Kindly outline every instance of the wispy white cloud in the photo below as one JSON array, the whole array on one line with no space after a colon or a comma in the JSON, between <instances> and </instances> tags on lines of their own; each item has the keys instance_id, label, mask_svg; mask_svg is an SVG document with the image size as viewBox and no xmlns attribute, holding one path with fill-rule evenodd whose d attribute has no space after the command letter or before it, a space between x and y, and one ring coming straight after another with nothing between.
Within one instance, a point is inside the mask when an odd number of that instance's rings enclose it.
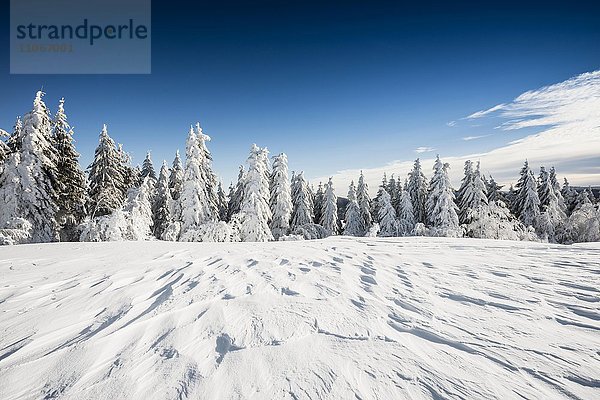
<instances>
[{"instance_id":1,"label":"wispy white cloud","mask_svg":"<svg viewBox=\"0 0 600 400\"><path fill-rule=\"evenodd\" d=\"M479 139L491 136L490 134L485 134L487 135L469 136L467 136L462 138L463 141L470 141Z\"/></svg>"},{"instance_id":2,"label":"wispy white cloud","mask_svg":"<svg viewBox=\"0 0 600 400\"><path fill-rule=\"evenodd\" d=\"M444 157L443 149L439 149L444 160L452 165L451 176L455 184L459 182L462 172L462 164L468 159L481 161L484 173L491 173L498 182L506 184L515 181L520 167L526 158L535 169L542 165L555 165L560 176L567 176L574 185L600 184L600 171L597 167L600 163L600 70L580 75L560 83L525 92L512 101L473 113L464 119L477 120L485 118L500 118L497 129L514 132L524 128L539 128L537 132L511 141L505 145L485 152L449 157ZM395 161L382 167L363 170L367 182L375 188L384 172L405 176L412 166L413 161ZM360 169L341 171L334 175L334 180L339 187L344 187L359 174ZM426 172L433 163L434 159L422 160ZM420 153L434 150L425 147Z\"/></svg>"},{"instance_id":3,"label":"wispy white cloud","mask_svg":"<svg viewBox=\"0 0 600 400\"><path fill-rule=\"evenodd\" d=\"M451 121L450 121L445 124L449 127L455 127L457 125L457 121L453 121L455 120Z\"/></svg>"},{"instance_id":4,"label":"wispy white cloud","mask_svg":"<svg viewBox=\"0 0 600 400\"><path fill-rule=\"evenodd\" d=\"M415 149L414 152L418 154L424 153L431 152L435 150L435 148L423 146L422 146Z\"/></svg>"}]
</instances>

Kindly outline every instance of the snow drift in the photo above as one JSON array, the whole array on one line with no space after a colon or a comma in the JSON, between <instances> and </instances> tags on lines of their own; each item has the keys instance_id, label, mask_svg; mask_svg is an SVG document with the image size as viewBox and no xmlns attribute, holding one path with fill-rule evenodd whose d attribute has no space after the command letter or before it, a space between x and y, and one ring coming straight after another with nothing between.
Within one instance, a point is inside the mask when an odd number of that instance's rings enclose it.
<instances>
[{"instance_id":1,"label":"snow drift","mask_svg":"<svg viewBox=\"0 0 600 400\"><path fill-rule=\"evenodd\" d=\"M420 238L361 239L340 237L317 241L225 244L151 242L61 243L0 248L0 398L5 399L230 399L248 398L265 399L532 398L600 398L600 243L568 246L466 239Z\"/></svg>"}]
</instances>

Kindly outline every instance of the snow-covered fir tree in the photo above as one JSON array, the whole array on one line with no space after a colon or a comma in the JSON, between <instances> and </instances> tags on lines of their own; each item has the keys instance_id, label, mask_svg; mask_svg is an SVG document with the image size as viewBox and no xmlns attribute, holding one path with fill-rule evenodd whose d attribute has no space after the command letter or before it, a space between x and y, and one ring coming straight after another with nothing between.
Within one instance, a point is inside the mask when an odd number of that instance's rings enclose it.
<instances>
[{"instance_id":1,"label":"snow-covered fir tree","mask_svg":"<svg viewBox=\"0 0 600 400\"><path fill-rule=\"evenodd\" d=\"M470 209L470 214L468 217L469 223L466 227L466 232L467 236L475 238L497 239L506 240L520 240L519 232L523 229L518 221L514 219L510 211L500 199L495 201L490 201L488 205L482 203L474 209Z\"/></svg>"},{"instance_id":2,"label":"snow-covered fir tree","mask_svg":"<svg viewBox=\"0 0 600 400\"><path fill-rule=\"evenodd\" d=\"M407 191L408 190L413 206L415 218L417 222L426 223L427 219L426 204L425 205L428 195L428 188L427 181L422 171L420 160L417 158L414 163L413 169L409 174Z\"/></svg>"},{"instance_id":3,"label":"snow-covered fir tree","mask_svg":"<svg viewBox=\"0 0 600 400\"><path fill-rule=\"evenodd\" d=\"M153 235L158 239L163 239L164 235L172 221L171 213L173 200L171 196L171 191L169 187L169 170L166 162L163 162L156 185L156 193L153 199L152 207L153 221Z\"/></svg>"},{"instance_id":4,"label":"snow-covered fir tree","mask_svg":"<svg viewBox=\"0 0 600 400\"><path fill-rule=\"evenodd\" d=\"M319 182L317 189L315 193L313 202L314 208L313 206L314 212L314 222L318 224L321 218L321 213L323 204L324 196L324 191L323 186L321 182Z\"/></svg>"},{"instance_id":5,"label":"snow-covered fir tree","mask_svg":"<svg viewBox=\"0 0 600 400\"><path fill-rule=\"evenodd\" d=\"M355 186L353 180L349 186L348 197L348 202L346 206L345 215L345 224L343 234L350 236L363 236L366 232L363 219L361 215L360 208L357 200L357 196Z\"/></svg>"},{"instance_id":6,"label":"snow-covered fir tree","mask_svg":"<svg viewBox=\"0 0 600 400\"><path fill-rule=\"evenodd\" d=\"M443 236L458 237L462 234L459 228L458 209L454 201L454 191L451 184L448 172L449 164L443 164L438 156L434 165L434 174L431 181L429 197L427 201L427 212L432 229L432 233L436 236Z\"/></svg>"},{"instance_id":7,"label":"snow-covered fir tree","mask_svg":"<svg viewBox=\"0 0 600 400\"><path fill-rule=\"evenodd\" d=\"M392 207L393 205L398 203L399 198L400 194L398 191L397 182L395 178L393 173L387 183L386 191L387 191L391 199Z\"/></svg>"},{"instance_id":8,"label":"snow-covered fir tree","mask_svg":"<svg viewBox=\"0 0 600 400\"><path fill-rule=\"evenodd\" d=\"M337 210L337 198L334 192L333 183L330 177L326 187L325 185L324 200L322 210L322 215L320 225L328 231L330 235L337 235L339 232L339 224Z\"/></svg>"},{"instance_id":9,"label":"snow-covered fir tree","mask_svg":"<svg viewBox=\"0 0 600 400\"><path fill-rule=\"evenodd\" d=\"M578 197L577 204L573 212L568 218L566 222L565 235L565 242L571 243L574 242L583 242L600 241L600 207L593 205L587 192L583 191Z\"/></svg>"},{"instance_id":10,"label":"snow-covered fir tree","mask_svg":"<svg viewBox=\"0 0 600 400\"><path fill-rule=\"evenodd\" d=\"M473 164L471 160L466 160L464 164L464 174L459 188L456 193L456 203L459 208L459 222L464 223L466 216L468 212L468 206L464 200L465 194L468 189L472 184L473 176Z\"/></svg>"},{"instance_id":11,"label":"snow-covered fir tree","mask_svg":"<svg viewBox=\"0 0 600 400\"><path fill-rule=\"evenodd\" d=\"M88 168L88 179L89 183L88 196L89 204L87 208L89 213L92 217L106 215L111 213L121 207L124 201L124 195L123 190L125 187L123 165L123 154L116 148L115 143L109 135L105 124L100 134L99 143L95 151L94 159L92 163Z\"/></svg>"},{"instance_id":12,"label":"snow-covered fir tree","mask_svg":"<svg viewBox=\"0 0 600 400\"><path fill-rule=\"evenodd\" d=\"M244 193L241 210L242 220L240 228L240 234L242 241L263 241L274 240L268 224L271 220L272 216L269 206L269 184L268 165L265 159L268 155L268 151L253 144L247 161L248 167L245 180Z\"/></svg>"},{"instance_id":13,"label":"snow-covered fir tree","mask_svg":"<svg viewBox=\"0 0 600 400\"><path fill-rule=\"evenodd\" d=\"M178 200L181 194L184 173L179 151L178 149L177 151L170 170L169 181L169 188L171 192L171 196L174 201Z\"/></svg>"},{"instance_id":14,"label":"snow-covered fir tree","mask_svg":"<svg viewBox=\"0 0 600 400\"><path fill-rule=\"evenodd\" d=\"M227 219L228 221L236 214L240 212L243 199L245 182L245 173L243 165L240 165L239 170L237 182L234 190L229 197L228 208L228 215Z\"/></svg>"},{"instance_id":15,"label":"snow-covered fir tree","mask_svg":"<svg viewBox=\"0 0 600 400\"><path fill-rule=\"evenodd\" d=\"M186 143L186 163L181 194L179 200L179 209L181 213L179 220L181 224L180 240L185 241L193 241L197 240L197 231L202 224L215 220L215 215L210 207L205 185L200 171L199 162L201 155L196 135L193 129L190 129Z\"/></svg>"},{"instance_id":16,"label":"snow-covered fir tree","mask_svg":"<svg viewBox=\"0 0 600 400\"><path fill-rule=\"evenodd\" d=\"M7 132L1 129L0 130L0 176L2 173L4 164L8 158L10 151L10 147L6 144L5 140L7 140L10 136Z\"/></svg>"},{"instance_id":17,"label":"snow-covered fir tree","mask_svg":"<svg viewBox=\"0 0 600 400\"><path fill-rule=\"evenodd\" d=\"M218 179L212 168L212 156L205 143L211 141L210 136L204 134L199 123L196 123L196 135L200 152L198 160L199 167L202 180L205 186L205 190L208 202L208 207L211 213L211 220L217 220L219 212L218 201ZM266 161L268 164L268 159Z\"/></svg>"},{"instance_id":18,"label":"snow-covered fir tree","mask_svg":"<svg viewBox=\"0 0 600 400\"><path fill-rule=\"evenodd\" d=\"M18 177L24 191L19 209L20 217L26 220L31 224L32 230L31 242L50 242L58 239L57 225L55 216L58 209L56 201L58 195L54 190L58 186L56 164L57 157L51 134L51 121L48 110L42 99L43 93L38 91L34 100L32 111L24 116L21 140L20 158L18 164Z\"/></svg>"},{"instance_id":19,"label":"snow-covered fir tree","mask_svg":"<svg viewBox=\"0 0 600 400\"><path fill-rule=\"evenodd\" d=\"M537 191L544 196L545 202L540 208L541 212L537 225L538 231L541 237L549 241L554 242L561 241L564 237L564 226L566 215L561 206L549 173L540 175L540 186L542 189Z\"/></svg>"},{"instance_id":20,"label":"snow-covered fir tree","mask_svg":"<svg viewBox=\"0 0 600 400\"><path fill-rule=\"evenodd\" d=\"M151 157L151 153L148 151L142 165L141 176L140 174L140 179L143 180L146 178L148 178L152 181L156 182L156 174Z\"/></svg>"},{"instance_id":21,"label":"snow-covered fir tree","mask_svg":"<svg viewBox=\"0 0 600 400\"><path fill-rule=\"evenodd\" d=\"M132 188L129 192L127 201L124 207L124 212L126 213L127 225L124 240L147 240L152 236L153 220L152 204L151 203L153 196L155 182L149 175L143 179L139 188Z\"/></svg>"},{"instance_id":22,"label":"snow-covered fir tree","mask_svg":"<svg viewBox=\"0 0 600 400\"><path fill-rule=\"evenodd\" d=\"M124 198L127 198L130 189L139 187L144 179L141 178L142 172L139 166L132 166L131 163L132 158L130 154L125 151L122 144L117 145L120 161L119 168L123 177L123 181L121 186L121 190Z\"/></svg>"},{"instance_id":23,"label":"snow-covered fir tree","mask_svg":"<svg viewBox=\"0 0 600 400\"><path fill-rule=\"evenodd\" d=\"M566 216L567 211L565 201L563 197L561 192L561 188L556 175L556 171L554 166L552 166L549 171L549 178L555 194L557 198L559 207L563 212Z\"/></svg>"},{"instance_id":24,"label":"snow-covered fir tree","mask_svg":"<svg viewBox=\"0 0 600 400\"><path fill-rule=\"evenodd\" d=\"M304 177L303 172L301 172L294 176L294 184L292 190L292 205L293 207L291 225L292 230L293 230L304 225L313 223L314 218L313 211L311 206L310 193L307 182Z\"/></svg>"},{"instance_id":25,"label":"snow-covered fir tree","mask_svg":"<svg viewBox=\"0 0 600 400\"><path fill-rule=\"evenodd\" d=\"M22 208L27 202L27 194L25 186L28 182L22 174L27 174L27 170L20 168L20 152L13 152L5 162L2 174L0 174L0 229L9 229L17 223L23 216ZM29 241L31 239L28 234L16 240L11 240L12 244L16 243Z\"/></svg>"},{"instance_id":26,"label":"snow-covered fir tree","mask_svg":"<svg viewBox=\"0 0 600 400\"><path fill-rule=\"evenodd\" d=\"M461 193L461 201L459 205L459 220L461 224L469 224L469 217L471 210L476 208L483 204L488 204L488 199L486 194L487 190L482 178L480 170L480 164L478 161L474 170L473 170L471 164L469 173L470 173L468 180L465 176L465 185L460 187L463 190L458 192ZM465 166L465 171L467 171L467 166Z\"/></svg>"},{"instance_id":27,"label":"snow-covered fir tree","mask_svg":"<svg viewBox=\"0 0 600 400\"><path fill-rule=\"evenodd\" d=\"M227 197L222 187L222 183L219 181L217 189L217 196L218 216L218 220L221 221L226 221L227 219L228 206Z\"/></svg>"},{"instance_id":28,"label":"snow-covered fir tree","mask_svg":"<svg viewBox=\"0 0 600 400\"><path fill-rule=\"evenodd\" d=\"M76 226L82 221L86 214L85 206L87 194L87 184L85 175L80 166L79 161L79 155L75 149L73 139L73 131L67 121L67 117L64 110L64 99L60 99L58 109L53 124L53 128L54 144L57 151L56 179L61 190L57 198L58 211L56 215L56 219L60 229L60 237L61 241L71 241L78 240L79 235L75 231Z\"/></svg>"},{"instance_id":29,"label":"snow-covered fir tree","mask_svg":"<svg viewBox=\"0 0 600 400\"><path fill-rule=\"evenodd\" d=\"M526 160L521 171L521 177L517 185L517 191L515 200L514 213L526 227L531 226L535 227L540 213L540 201L537 189L537 182L529 166Z\"/></svg>"},{"instance_id":30,"label":"snow-covered fir tree","mask_svg":"<svg viewBox=\"0 0 600 400\"><path fill-rule=\"evenodd\" d=\"M15 123L13 127L13 131L6 143L11 153L14 152L19 152L22 146L22 139L23 129L22 131L23 126L22 121L20 116L16 118Z\"/></svg>"},{"instance_id":31,"label":"snow-covered fir tree","mask_svg":"<svg viewBox=\"0 0 600 400\"><path fill-rule=\"evenodd\" d=\"M274 156L271 176L270 195L270 207L272 215L272 220L270 224L271 230L275 239L288 234L290 230L290 224L293 206L292 205L291 191L290 182L288 176L288 164L287 157L284 153Z\"/></svg>"},{"instance_id":32,"label":"snow-covered fir tree","mask_svg":"<svg viewBox=\"0 0 600 400\"><path fill-rule=\"evenodd\" d=\"M568 178L564 178L563 186L561 190L561 194L564 200L567 215L570 215L574 210L577 204L577 200L578 194L576 190L571 187L567 179Z\"/></svg>"},{"instance_id":33,"label":"snow-covered fir tree","mask_svg":"<svg viewBox=\"0 0 600 400\"><path fill-rule=\"evenodd\" d=\"M358 180L356 196L360 211L360 214L364 225L365 233L370 229L373 224L373 218L371 212L372 205L368 190L368 186L364 179L364 176L361 170L361 172Z\"/></svg>"},{"instance_id":34,"label":"snow-covered fir tree","mask_svg":"<svg viewBox=\"0 0 600 400\"><path fill-rule=\"evenodd\" d=\"M497 183L491 175L490 176L488 182L487 193L487 197L489 202L504 201L504 196L502 192L501 191L503 187Z\"/></svg>"},{"instance_id":35,"label":"snow-covered fir tree","mask_svg":"<svg viewBox=\"0 0 600 400\"><path fill-rule=\"evenodd\" d=\"M372 202L371 207L371 214L374 218L374 222L379 222L378 220L379 210L380 198L383 194L383 190L388 187L387 180L387 176L385 172L384 173L382 179L381 184L378 188L378 190L374 199Z\"/></svg>"},{"instance_id":36,"label":"snow-covered fir tree","mask_svg":"<svg viewBox=\"0 0 600 400\"><path fill-rule=\"evenodd\" d=\"M407 189L408 184L405 181L405 189L401 192L400 199L398 217L398 229L400 235L407 235L411 233L415 227L416 222L413 209L412 202L410 195Z\"/></svg>"},{"instance_id":37,"label":"snow-covered fir tree","mask_svg":"<svg viewBox=\"0 0 600 400\"><path fill-rule=\"evenodd\" d=\"M398 236L398 222L396 218L396 213L392 205L390 196L386 190L383 187L382 190L381 195L378 200L379 201L378 212L379 227L380 229L378 235L382 237L391 237Z\"/></svg>"}]
</instances>

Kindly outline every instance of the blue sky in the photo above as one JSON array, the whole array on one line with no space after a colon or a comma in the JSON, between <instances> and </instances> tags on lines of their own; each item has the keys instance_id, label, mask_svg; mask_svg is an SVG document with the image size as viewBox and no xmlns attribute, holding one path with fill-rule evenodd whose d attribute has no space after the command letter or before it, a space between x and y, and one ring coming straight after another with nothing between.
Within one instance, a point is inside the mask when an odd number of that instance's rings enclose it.
<instances>
[{"instance_id":1,"label":"blue sky","mask_svg":"<svg viewBox=\"0 0 600 400\"><path fill-rule=\"evenodd\" d=\"M54 111L59 98L65 96L68 117L75 130L77 143L84 165L90 162L102 124L107 122L110 134L141 163L146 150L151 150L156 165L165 157L170 163L177 148L183 150L189 124L200 121L206 133L214 138L210 145L216 170L226 184L237 175L237 166L245 160L250 144L254 142L275 152L287 152L291 169L304 170L308 177L320 177L351 168L376 168L393 161L414 159L418 147L431 147L441 154L451 156L488 151L508 143L506 135L498 135L493 120L467 124L460 120L474 112L510 101L525 91L560 82L582 73L597 70L600 65L600 11L582 3L530 5L521 3L486 6L476 4L415 6L392 2L305 2L295 5L282 5L277 2L222 2L218 5L201 2L195 6L176 1L160 4L154 1L152 28L152 75L8 75L8 59L0 64L0 127L10 131L16 117L30 109L35 91L43 86L49 107ZM530 133L526 128L510 137L511 141ZM8 37L2 36L2 48L8 48ZM465 142L462 137L486 136Z\"/></svg>"}]
</instances>

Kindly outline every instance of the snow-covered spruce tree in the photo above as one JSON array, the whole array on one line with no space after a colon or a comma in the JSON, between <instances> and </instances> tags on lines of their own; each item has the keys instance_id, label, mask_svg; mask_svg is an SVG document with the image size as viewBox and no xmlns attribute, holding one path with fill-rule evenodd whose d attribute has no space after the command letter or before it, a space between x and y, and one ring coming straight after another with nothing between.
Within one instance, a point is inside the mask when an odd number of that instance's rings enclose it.
<instances>
[{"instance_id":1,"label":"snow-covered spruce tree","mask_svg":"<svg viewBox=\"0 0 600 400\"><path fill-rule=\"evenodd\" d=\"M499 200L504 201L504 196L501 191L503 187L498 184L490 174L490 177L488 181L487 193L487 197L489 202L495 202Z\"/></svg>"},{"instance_id":2,"label":"snow-covered spruce tree","mask_svg":"<svg viewBox=\"0 0 600 400\"><path fill-rule=\"evenodd\" d=\"M383 194L383 190L388 187L386 173L384 172L381 185L378 188L378 190L374 199L371 205L372 209L371 214L374 218L374 222L379 222L378 220L379 210L380 198Z\"/></svg>"},{"instance_id":3,"label":"snow-covered spruce tree","mask_svg":"<svg viewBox=\"0 0 600 400\"><path fill-rule=\"evenodd\" d=\"M3 170L3 166L9 156L10 150L9 146L6 144L5 140L11 136L5 131L1 129L0 130L0 174L1 176Z\"/></svg>"},{"instance_id":4,"label":"snow-covered spruce tree","mask_svg":"<svg viewBox=\"0 0 600 400\"><path fill-rule=\"evenodd\" d=\"M391 237L398 236L398 222L396 219L396 214L391 202L391 198L385 189L382 189L381 195L378 201L380 202L379 207L378 205L379 213L378 217L379 223L379 227L380 229L378 235L382 237Z\"/></svg>"},{"instance_id":5,"label":"snow-covered spruce tree","mask_svg":"<svg viewBox=\"0 0 600 400\"><path fill-rule=\"evenodd\" d=\"M150 239L152 235L153 221L153 215L151 202L153 195L155 182L150 176L146 176L143 180L139 188L134 188L129 191L128 199L124 207L124 211L128 222L127 229L124 239L137 241Z\"/></svg>"},{"instance_id":6,"label":"snow-covered spruce tree","mask_svg":"<svg viewBox=\"0 0 600 400\"><path fill-rule=\"evenodd\" d=\"M416 222L426 223L427 219L426 208L425 204L428 196L427 180L422 171L420 160L417 158L414 163L414 166L412 170L409 174L408 183L408 191L412 201Z\"/></svg>"},{"instance_id":7,"label":"snow-covered spruce tree","mask_svg":"<svg viewBox=\"0 0 600 400\"><path fill-rule=\"evenodd\" d=\"M266 149L261 149L255 144L253 144L247 161L248 165L244 188L245 188L241 210L242 220L241 218L240 235L242 241L263 241L274 240L268 225L272 217L271 211L269 207L269 177L265 157L269 157Z\"/></svg>"},{"instance_id":8,"label":"snow-covered spruce tree","mask_svg":"<svg viewBox=\"0 0 600 400\"><path fill-rule=\"evenodd\" d=\"M321 214L324 198L324 191L323 186L321 182L320 181L315 194L313 202L314 208L314 222L318 224L321 218Z\"/></svg>"},{"instance_id":9,"label":"snow-covered spruce tree","mask_svg":"<svg viewBox=\"0 0 600 400\"><path fill-rule=\"evenodd\" d=\"M432 178L429 197L427 203L427 211L430 223L432 227L431 231L436 236L460 237L462 232L459 228L458 209L454 201L454 191L451 185L450 179L448 174L449 164L443 164L438 156L434 165L434 175Z\"/></svg>"},{"instance_id":10,"label":"snow-covered spruce tree","mask_svg":"<svg viewBox=\"0 0 600 400\"><path fill-rule=\"evenodd\" d=\"M228 204L226 195L222 187L222 183L219 181L217 189L217 196L218 216L218 220L221 221L227 221Z\"/></svg>"},{"instance_id":11,"label":"snow-covered spruce tree","mask_svg":"<svg viewBox=\"0 0 600 400\"><path fill-rule=\"evenodd\" d=\"M366 233L363 219L360 212L360 207L357 201L356 189L355 188L353 180L349 186L348 197L348 202L346 206L345 215L345 224L343 234L350 236L362 236Z\"/></svg>"},{"instance_id":12,"label":"snow-covered spruce tree","mask_svg":"<svg viewBox=\"0 0 600 400\"><path fill-rule=\"evenodd\" d=\"M235 188L233 192L229 197L228 208L228 215L227 220L230 221L232 217L236 214L240 212L243 199L244 191L245 173L243 165L240 165L238 177L237 182Z\"/></svg>"},{"instance_id":13,"label":"snow-covered spruce tree","mask_svg":"<svg viewBox=\"0 0 600 400\"><path fill-rule=\"evenodd\" d=\"M398 217L398 226L399 234L404 236L408 235L412 232L415 227L416 223L411 199L409 193L407 189L407 182L405 182L405 189L401 192L400 199Z\"/></svg>"},{"instance_id":14,"label":"snow-covered spruce tree","mask_svg":"<svg viewBox=\"0 0 600 400\"><path fill-rule=\"evenodd\" d=\"M565 217L567 211L565 201L563 197L561 192L561 188L556 175L556 171L554 166L550 168L549 174L549 178L555 194L557 198L559 207L565 214Z\"/></svg>"},{"instance_id":15,"label":"snow-covered spruce tree","mask_svg":"<svg viewBox=\"0 0 600 400\"><path fill-rule=\"evenodd\" d=\"M20 160L18 164L19 176L24 193L19 208L20 216L31 224L32 230L31 242L50 242L58 239L57 225L55 216L58 209L56 202L58 195L55 190L58 186L56 165L57 157L51 134L51 122L48 110L42 99L43 93L38 91L35 98L32 111L24 116L21 138Z\"/></svg>"},{"instance_id":16,"label":"snow-covered spruce tree","mask_svg":"<svg viewBox=\"0 0 600 400\"><path fill-rule=\"evenodd\" d=\"M173 200L171 196L171 191L169 187L169 171L166 162L163 162L156 186L156 193L154 197L152 205L153 223L153 235L158 239L163 239L164 235L172 221L171 213Z\"/></svg>"},{"instance_id":17,"label":"snow-covered spruce tree","mask_svg":"<svg viewBox=\"0 0 600 400\"><path fill-rule=\"evenodd\" d=\"M396 203L398 202L398 198L400 194L398 191L396 178L395 180L394 175L393 173L387 183L386 191L387 191L389 195L391 200L392 206Z\"/></svg>"},{"instance_id":18,"label":"snow-covered spruce tree","mask_svg":"<svg viewBox=\"0 0 600 400\"><path fill-rule=\"evenodd\" d=\"M182 213L178 219L181 224L180 241L196 241L198 236L197 231L202 224L216 220L216 215L210 207L208 197L206 193L206 186L203 181L199 166L201 155L196 135L193 129L190 129L186 143L186 163L181 194L179 200L179 209Z\"/></svg>"},{"instance_id":19,"label":"snow-covered spruce tree","mask_svg":"<svg viewBox=\"0 0 600 400\"><path fill-rule=\"evenodd\" d=\"M396 215L399 215L400 206L402 193L403 191L403 185L401 179L396 180L396 195L395 199L392 199L392 205L396 211Z\"/></svg>"},{"instance_id":20,"label":"snow-covered spruce tree","mask_svg":"<svg viewBox=\"0 0 600 400\"><path fill-rule=\"evenodd\" d=\"M514 213L526 227L532 226L535 227L540 213L540 201L537 189L537 182L529 166L526 160L521 171L521 176L517 185L517 191L515 201Z\"/></svg>"},{"instance_id":21,"label":"snow-covered spruce tree","mask_svg":"<svg viewBox=\"0 0 600 400\"><path fill-rule=\"evenodd\" d=\"M199 123L196 123L196 135L200 152L199 155L198 162L199 168L203 183L205 186L205 192L207 197L208 205L211 215L211 220L218 220L219 211L218 202L218 196L217 192L218 188L218 182L217 177L212 168L212 157L210 152L207 147L206 142L211 140L210 136L204 134ZM268 164L268 159L264 161Z\"/></svg>"},{"instance_id":22,"label":"snow-covered spruce tree","mask_svg":"<svg viewBox=\"0 0 600 400\"><path fill-rule=\"evenodd\" d=\"M337 212L337 198L334 192L333 183L330 177L326 187L325 185L324 201L322 211L322 215L320 225L328 231L330 235L337 235L339 232L339 224Z\"/></svg>"},{"instance_id":23,"label":"snow-covered spruce tree","mask_svg":"<svg viewBox=\"0 0 600 400\"><path fill-rule=\"evenodd\" d=\"M539 236L552 242L562 241L564 237L564 225L566 217L555 191L555 186L552 182L551 175L543 169L539 179L539 185L538 192L544 199L545 204L541 204L540 209L541 213L537 222L537 229Z\"/></svg>"},{"instance_id":24,"label":"snow-covered spruce tree","mask_svg":"<svg viewBox=\"0 0 600 400\"><path fill-rule=\"evenodd\" d=\"M169 188L171 192L171 196L175 202L178 200L180 196L183 182L184 171L179 152L177 149L172 165L170 172L169 181Z\"/></svg>"},{"instance_id":25,"label":"snow-covered spruce tree","mask_svg":"<svg viewBox=\"0 0 600 400\"><path fill-rule=\"evenodd\" d=\"M456 203L459 208L459 221L464 224L465 217L468 213L468 206L464 199L465 193L468 189L469 186L471 186L473 178L473 164L471 160L466 160L464 166L464 175L461 181L461 185L456 193Z\"/></svg>"},{"instance_id":26,"label":"snow-covered spruce tree","mask_svg":"<svg viewBox=\"0 0 600 400\"><path fill-rule=\"evenodd\" d=\"M459 207L459 221L463 224L467 224L470 222L468 218L472 209L478 208L481 204L488 204L488 199L486 193L487 191L480 172L480 163L477 162L476 168L470 172L470 178L466 184L462 189L461 199L461 203Z\"/></svg>"},{"instance_id":27,"label":"snow-covered spruce tree","mask_svg":"<svg viewBox=\"0 0 600 400\"><path fill-rule=\"evenodd\" d=\"M304 225L313 223L313 212L311 207L310 194L307 181L304 178L303 172L301 172L295 176L294 182L294 186L292 190L293 195L292 200L293 209L292 214L291 228L294 230Z\"/></svg>"},{"instance_id":28,"label":"snow-covered spruce tree","mask_svg":"<svg viewBox=\"0 0 600 400\"><path fill-rule=\"evenodd\" d=\"M549 174L545 167L541 165L540 169L540 173L537 180L538 195L540 202L540 207L542 208L548 204L549 186L551 183L549 180Z\"/></svg>"},{"instance_id":29,"label":"snow-covered spruce tree","mask_svg":"<svg viewBox=\"0 0 600 400\"><path fill-rule=\"evenodd\" d=\"M582 191L578 197L577 206L569 217L566 222L565 242L569 243L578 242L583 242L600 241L600 207L593 205L586 191Z\"/></svg>"},{"instance_id":30,"label":"snow-covered spruce tree","mask_svg":"<svg viewBox=\"0 0 600 400\"><path fill-rule=\"evenodd\" d=\"M79 235L76 231L76 226L82 221L86 214L85 207L87 195L87 184L84 172L81 170L79 162L79 155L75 149L73 139L73 131L67 121L67 117L64 110L64 99L61 99L54 119L53 128L54 143L57 153L57 175L58 187L63 188L57 199L58 211L56 215L56 219L60 229L60 237L61 241L74 241L78 240Z\"/></svg>"},{"instance_id":31,"label":"snow-covered spruce tree","mask_svg":"<svg viewBox=\"0 0 600 400\"><path fill-rule=\"evenodd\" d=\"M357 191L356 196L357 200L360 210L361 217L364 225L365 233L370 229L373 223L373 220L371 212L371 200L368 191L368 185L365 183L364 178L362 171L361 171L357 186Z\"/></svg>"},{"instance_id":32,"label":"snow-covered spruce tree","mask_svg":"<svg viewBox=\"0 0 600 400\"><path fill-rule=\"evenodd\" d=\"M89 185L88 198L89 204L87 208L90 216L92 217L107 215L120 208L124 201L124 195L123 191L125 187L124 179L123 160L123 154L117 149L113 140L108 134L106 125L104 125L100 135L99 143L95 151L95 156L93 162L88 168L88 177Z\"/></svg>"},{"instance_id":33,"label":"snow-covered spruce tree","mask_svg":"<svg viewBox=\"0 0 600 400\"><path fill-rule=\"evenodd\" d=\"M151 155L150 151L148 151L142 165L142 168L140 178L142 181L146 178L149 178L151 181L156 182L156 174L151 157Z\"/></svg>"},{"instance_id":34,"label":"snow-covered spruce tree","mask_svg":"<svg viewBox=\"0 0 600 400\"><path fill-rule=\"evenodd\" d=\"M290 183L288 177L288 164L287 157L283 152L281 154L273 158L273 164L271 176L270 195L270 207L272 215L272 219L270 226L273 235L275 239L288 234L290 230L290 224L293 205L292 207L291 190Z\"/></svg>"},{"instance_id":35,"label":"snow-covered spruce tree","mask_svg":"<svg viewBox=\"0 0 600 400\"><path fill-rule=\"evenodd\" d=\"M561 193L564 199L566 211L567 215L570 215L574 210L577 204L577 200L578 194L576 190L571 187L567 179L568 178L564 178L564 183L562 188Z\"/></svg>"},{"instance_id":36,"label":"snow-covered spruce tree","mask_svg":"<svg viewBox=\"0 0 600 400\"><path fill-rule=\"evenodd\" d=\"M481 204L474 209L471 209L468 217L469 223L466 227L468 237L506 240L520 240L520 236L519 232L524 229L520 223L514 218L505 204L500 200L495 201L490 201L489 204Z\"/></svg>"},{"instance_id":37,"label":"snow-covered spruce tree","mask_svg":"<svg viewBox=\"0 0 600 400\"><path fill-rule=\"evenodd\" d=\"M21 117L17 117L15 123L13 127L13 131L6 143L11 153L20 151L22 144L22 136L23 132L22 128L23 128Z\"/></svg>"},{"instance_id":38,"label":"snow-covered spruce tree","mask_svg":"<svg viewBox=\"0 0 600 400\"><path fill-rule=\"evenodd\" d=\"M3 171L0 175L0 244L15 244L26 243L30 241L33 227L30 222L22 218L22 209L23 205L27 204L25 186L27 179L23 179L23 174L28 174L28 170L20 168L20 152L12 152L5 163Z\"/></svg>"}]
</instances>

